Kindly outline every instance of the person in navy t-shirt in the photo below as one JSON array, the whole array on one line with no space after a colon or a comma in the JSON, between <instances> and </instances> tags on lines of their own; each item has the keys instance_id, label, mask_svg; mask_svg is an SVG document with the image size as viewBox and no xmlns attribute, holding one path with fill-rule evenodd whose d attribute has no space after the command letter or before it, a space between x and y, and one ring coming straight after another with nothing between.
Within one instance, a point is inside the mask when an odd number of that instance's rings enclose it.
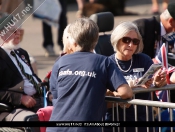
<instances>
[{"instance_id":1,"label":"person in navy t-shirt","mask_svg":"<svg viewBox=\"0 0 175 132\"><path fill-rule=\"evenodd\" d=\"M117 66L121 72L124 76L131 88L134 88L136 83L144 74L149 68L153 63L152 59L147 55L145 54L139 52L141 52L143 48L143 44L142 39L137 27L134 23L130 22L124 22L120 24L114 29L114 30L111 35L111 43L114 49L115 53L109 57ZM165 72L160 69L156 74L154 77L149 80L143 85L141 87L145 88L149 88L152 84L153 81L156 86L156 87L160 87L166 84L165 73ZM145 106L137 105L137 121L146 121L146 108ZM135 110L133 105L127 105L126 110L126 121L135 121L135 115L134 110ZM150 92L145 92L147 93L141 93L135 94L135 98L137 99L150 100ZM124 121L123 117L123 105L119 103L119 121ZM112 119L112 109L108 109L108 111L106 115L106 121L111 121ZM138 132L145 132L147 131L146 127L138 128ZM126 132L135 132L135 128L127 128L126 126ZM149 120L152 120L151 116L151 108L149 108ZM106 128L105 127L105 132L112 132L112 129ZM121 127L120 132L123 132L123 129Z\"/></svg>"},{"instance_id":2,"label":"person in navy t-shirt","mask_svg":"<svg viewBox=\"0 0 175 132\"><path fill-rule=\"evenodd\" d=\"M105 103L105 95L108 87L111 91L115 91L114 96L124 99L132 98L132 90L129 86L121 73L118 69L116 65L108 58L104 56L95 54L94 55L93 50L98 40L98 33L99 33L97 24L88 18L78 18L75 22L71 23L67 29L67 36L63 38L63 43L66 38L67 40L66 48L72 53L63 56L57 60L53 67L51 76L50 81L50 89L53 96L53 100L52 100L54 108L51 116L50 121L102 121L102 117L106 106ZM102 127L49 127L45 130L48 132L54 132L58 131L67 132L102 132Z\"/></svg>"}]
</instances>

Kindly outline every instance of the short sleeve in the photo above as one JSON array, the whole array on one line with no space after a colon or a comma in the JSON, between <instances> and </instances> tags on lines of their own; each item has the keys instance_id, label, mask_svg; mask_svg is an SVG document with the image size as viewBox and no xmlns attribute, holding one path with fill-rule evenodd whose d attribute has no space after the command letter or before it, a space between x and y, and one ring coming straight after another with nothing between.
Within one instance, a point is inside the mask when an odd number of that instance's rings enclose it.
<instances>
[{"instance_id":1,"label":"short sleeve","mask_svg":"<svg viewBox=\"0 0 175 132\"><path fill-rule=\"evenodd\" d=\"M50 82L49 80L50 84L50 90L52 94L54 99L58 98L57 97L57 91L56 86L58 71L59 67L58 64L58 60L54 65L52 69L51 77L50 78Z\"/></svg>"},{"instance_id":2,"label":"short sleeve","mask_svg":"<svg viewBox=\"0 0 175 132\"><path fill-rule=\"evenodd\" d=\"M110 89L112 91L116 91L120 85L121 86L123 84L127 84L126 80L125 79L121 72L119 70L115 63L113 63L109 58L108 63L107 71L108 75L107 74L108 78L108 89Z\"/></svg>"}]
</instances>

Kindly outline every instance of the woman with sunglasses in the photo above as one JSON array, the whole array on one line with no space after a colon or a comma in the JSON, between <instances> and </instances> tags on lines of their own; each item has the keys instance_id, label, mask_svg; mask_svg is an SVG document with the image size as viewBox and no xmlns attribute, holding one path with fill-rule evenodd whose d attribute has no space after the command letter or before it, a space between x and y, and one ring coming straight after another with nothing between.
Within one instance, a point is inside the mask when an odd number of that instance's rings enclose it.
<instances>
[{"instance_id":1,"label":"woman with sunglasses","mask_svg":"<svg viewBox=\"0 0 175 132\"><path fill-rule=\"evenodd\" d=\"M147 55L142 53L143 45L142 39L137 27L134 23L130 22L123 22L117 26L114 30L111 35L111 43L114 49L115 53L109 57L117 66L118 68L122 73L131 88L134 88L135 83L139 80L153 63L152 59ZM156 87L160 87L164 85L166 81L165 78L165 74L166 73L161 70L159 70L154 77L149 80L143 85L140 87L146 88L148 88L152 85L153 81L156 86ZM140 121L146 121L146 107L144 106L139 106L138 104L137 109L137 120ZM126 106L126 121L135 121L134 107L133 105L130 105ZM150 94L151 93L148 92L144 93L139 93L135 95L136 100L137 99L150 100ZM123 105L119 103L119 121L123 121ZM108 109L107 116L107 121L112 120L112 109ZM126 132L135 132L135 128L134 127L132 128L126 128ZM145 132L147 128L138 128L138 132ZM149 108L149 120L153 119L152 118L151 112L151 108ZM109 128L105 128L105 132L111 131L113 130Z\"/></svg>"}]
</instances>

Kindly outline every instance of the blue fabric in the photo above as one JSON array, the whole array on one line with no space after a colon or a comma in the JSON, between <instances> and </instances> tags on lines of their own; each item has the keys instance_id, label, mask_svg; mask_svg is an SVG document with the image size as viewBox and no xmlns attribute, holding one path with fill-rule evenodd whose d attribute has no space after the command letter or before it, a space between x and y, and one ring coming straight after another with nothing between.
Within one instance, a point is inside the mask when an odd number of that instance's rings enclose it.
<instances>
[{"instance_id":1,"label":"blue fabric","mask_svg":"<svg viewBox=\"0 0 175 132\"><path fill-rule=\"evenodd\" d=\"M124 78L121 73L116 66L111 60L104 56L88 52L76 52L70 55L65 55L60 58L54 65L51 76L50 81L50 88L53 95L53 104L54 108L51 116L50 121L101 121L104 114L106 108L105 99L106 87L113 91L117 89L121 84L128 84ZM64 132L100 132L102 131L101 127L65 127L67 128L61 127L57 127L51 128L47 128L47 132L57 132L55 131Z\"/></svg>"},{"instance_id":2,"label":"blue fabric","mask_svg":"<svg viewBox=\"0 0 175 132\"><path fill-rule=\"evenodd\" d=\"M46 92L46 86L44 86L42 87L43 93L43 97L44 103L44 107L48 106L47 105Z\"/></svg>"},{"instance_id":3,"label":"blue fabric","mask_svg":"<svg viewBox=\"0 0 175 132\"><path fill-rule=\"evenodd\" d=\"M162 111L161 114L161 121L170 121L170 114L167 108L166 110ZM169 127L161 127L161 132L170 132L171 130L171 128ZM173 108L173 121L175 121L175 111ZM175 127L173 127L173 130L175 130ZM157 128L157 132L158 132L159 128ZM158 121L158 116L157 119Z\"/></svg>"},{"instance_id":4,"label":"blue fabric","mask_svg":"<svg viewBox=\"0 0 175 132\"><path fill-rule=\"evenodd\" d=\"M132 66L129 72L123 72L121 71L122 73L125 77L125 79L130 80L128 79L138 78L142 77L149 68L153 63L152 59L147 55L142 53L138 54L134 54L132 58L133 58L133 61ZM118 60L120 66L123 70L127 70L129 67L131 63L131 61L124 61ZM138 72L132 72L134 71L132 70L138 68L144 68L144 71ZM114 53L113 56L112 54L109 58L116 64L115 55Z\"/></svg>"},{"instance_id":5,"label":"blue fabric","mask_svg":"<svg viewBox=\"0 0 175 132\"><path fill-rule=\"evenodd\" d=\"M166 42L167 41L169 44L173 44L175 42L175 32L171 32L171 33L166 34L162 36L163 40L164 38ZM173 46L174 46L175 45L173 45Z\"/></svg>"}]
</instances>

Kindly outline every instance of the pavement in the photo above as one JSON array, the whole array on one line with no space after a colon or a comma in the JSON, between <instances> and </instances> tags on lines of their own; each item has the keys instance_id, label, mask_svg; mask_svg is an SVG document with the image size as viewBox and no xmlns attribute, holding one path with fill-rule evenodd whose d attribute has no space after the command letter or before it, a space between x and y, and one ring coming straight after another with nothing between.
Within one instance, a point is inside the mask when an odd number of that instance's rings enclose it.
<instances>
[{"instance_id":1,"label":"pavement","mask_svg":"<svg viewBox=\"0 0 175 132\"><path fill-rule=\"evenodd\" d=\"M43 42L42 33L42 24L40 20L35 18L30 14L29 14L27 15L26 16L26 20L23 24L24 34L23 40L21 44L21 47L27 50L31 56L32 55L35 59L37 63L38 75L42 80L43 80L47 73L51 70L57 56L53 57L45 57L44 55L45 51L42 46L42 40ZM122 16L115 16L114 20L115 22L114 27L119 23L122 21L131 21L140 18L152 17L151 10L151 0L126 0L126 4L125 11L128 12L138 13L138 15ZM67 17L68 19L68 23L73 22L76 18L77 4L75 3L73 4L69 4L68 7ZM57 55L59 55L60 50L59 47L56 42L57 42L57 30L54 26L52 29L54 44L55 42L54 49ZM160 6L160 11L161 9L161 4L162 0L160 2L159 0ZM175 0L169 0L169 2L173 2Z\"/></svg>"}]
</instances>

